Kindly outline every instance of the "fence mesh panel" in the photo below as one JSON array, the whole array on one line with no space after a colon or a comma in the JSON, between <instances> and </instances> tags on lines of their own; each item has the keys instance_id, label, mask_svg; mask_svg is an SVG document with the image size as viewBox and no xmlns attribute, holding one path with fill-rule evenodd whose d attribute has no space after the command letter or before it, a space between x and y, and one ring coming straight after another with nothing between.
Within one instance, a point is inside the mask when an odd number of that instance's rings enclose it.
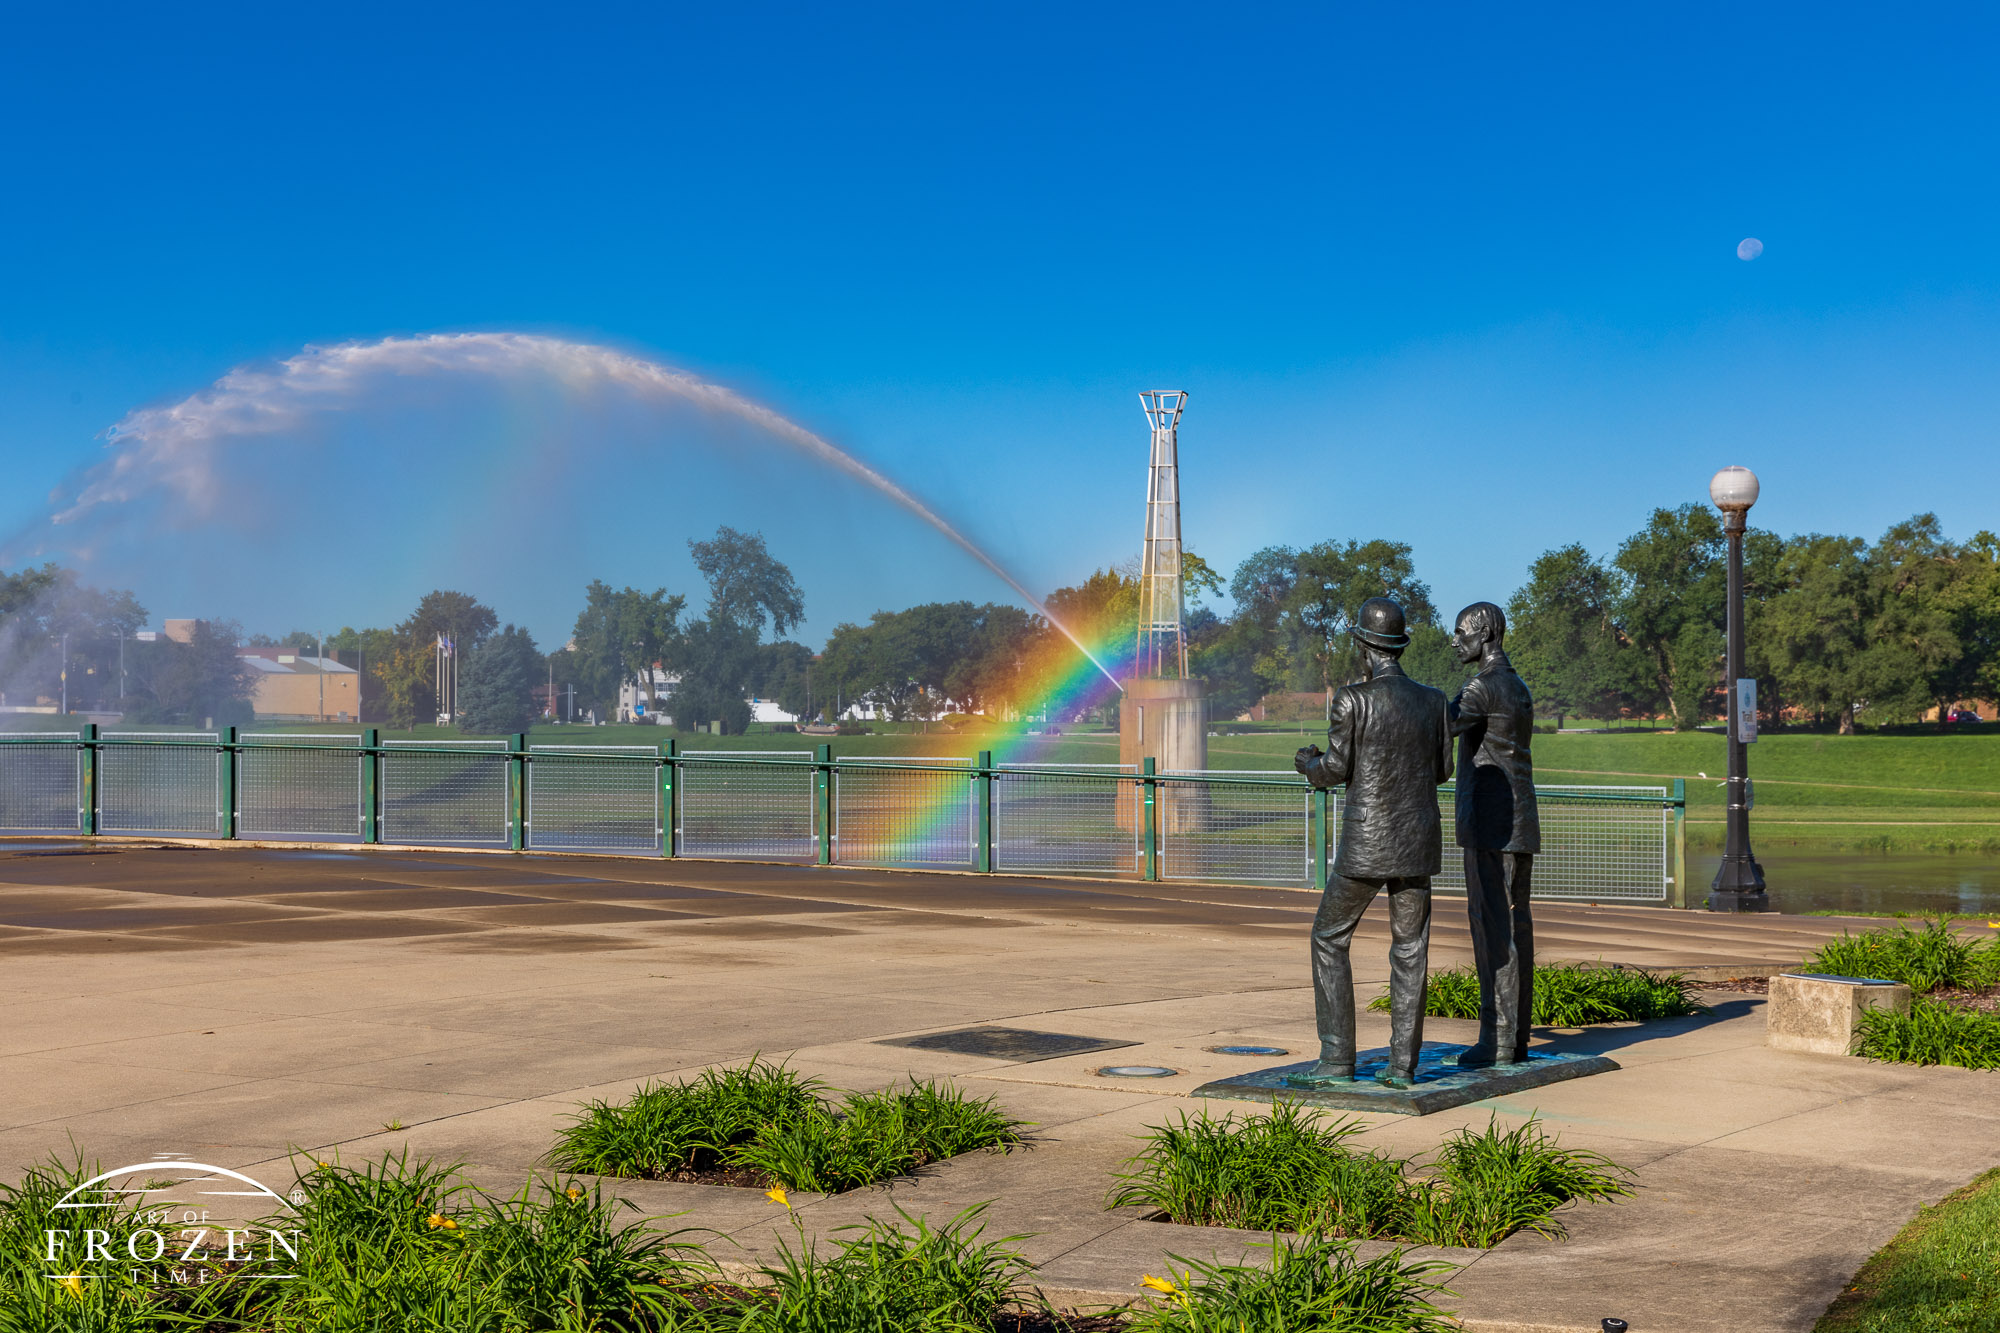
<instances>
[{"instance_id":1,"label":"fence mesh panel","mask_svg":"<svg viewBox=\"0 0 2000 1333\"><path fill-rule=\"evenodd\" d=\"M237 816L239 837L272 840L356 841L362 837L361 810L365 757L358 752L359 737L351 734L242 734L237 760ZM278 748L291 745L312 745L310 749Z\"/></svg>"},{"instance_id":2,"label":"fence mesh panel","mask_svg":"<svg viewBox=\"0 0 2000 1333\"><path fill-rule=\"evenodd\" d=\"M789 751L687 751L678 767L676 851L691 857L810 862L816 860L813 769L807 764L764 765L712 761L717 758L811 760L811 750Z\"/></svg>"},{"instance_id":3,"label":"fence mesh panel","mask_svg":"<svg viewBox=\"0 0 2000 1333\"><path fill-rule=\"evenodd\" d=\"M1310 839L1310 789L1298 776L1277 771L1231 771L1225 776L1271 778L1286 782L1283 786L1258 786L1187 781L1198 774L1180 773L1166 776L1159 782L1157 811L1162 879L1311 885L1313 866Z\"/></svg>"},{"instance_id":4,"label":"fence mesh panel","mask_svg":"<svg viewBox=\"0 0 2000 1333\"><path fill-rule=\"evenodd\" d=\"M34 732L34 741L9 740L0 746L0 831L20 833L75 832L81 828L80 751L76 745L80 732Z\"/></svg>"},{"instance_id":5,"label":"fence mesh panel","mask_svg":"<svg viewBox=\"0 0 2000 1333\"><path fill-rule=\"evenodd\" d=\"M584 746L534 745L528 765L527 835L529 848L595 851L658 852L661 840L659 750L650 746Z\"/></svg>"},{"instance_id":6,"label":"fence mesh panel","mask_svg":"<svg viewBox=\"0 0 2000 1333\"><path fill-rule=\"evenodd\" d=\"M175 834L206 837L218 837L222 826L221 753L214 745L219 738L216 732L105 732L104 739L123 742L100 749L98 805L100 832L126 834Z\"/></svg>"},{"instance_id":7,"label":"fence mesh panel","mask_svg":"<svg viewBox=\"0 0 2000 1333\"><path fill-rule=\"evenodd\" d=\"M1532 895L1539 899L1663 902L1672 866L1672 812L1665 804L1665 789L1645 787L1537 787L1542 850L1535 858L1532 871ZM1446 821L1446 873L1436 878L1435 888L1464 891L1463 857L1452 843L1453 806L1448 794L1443 802ZM1650 797L1645 801L1605 799L1617 795Z\"/></svg>"},{"instance_id":8,"label":"fence mesh panel","mask_svg":"<svg viewBox=\"0 0 2000 1333\"><path fill-rule=\"evenodd\" d=\"M901 769L864 759L840 761L834 777L835 861L855 865L970 867L975 864L976 786L971 777L969 760L962 758L925 758L919 762L929 765L954 765L965 771L929 771Z\"/></svg>"},{"instance_id":9,"label":"fence mesh panel","mask_svg":"<svg viewBox=\"0 0 2000 1333\"><path fill-rule=\"evenodd\" d=\"M509 846L507 741L386 741L381 759L381 840L388 843L497 847Z\"/></svg>"},{"instance_id":10,"label":"fence mesh panel","mask_svg":"<svg viewBox=\"0 0 2000 1333\"><path fill-rule=\"evenodd\" d=\"M1036 771L995 771L992 796L995 870L1088 874L1131 875L1143 873L1141 794L1139 784L1119 778L1135 771L1132 765L1036 765Z\"/></svg>"}]
</instances>

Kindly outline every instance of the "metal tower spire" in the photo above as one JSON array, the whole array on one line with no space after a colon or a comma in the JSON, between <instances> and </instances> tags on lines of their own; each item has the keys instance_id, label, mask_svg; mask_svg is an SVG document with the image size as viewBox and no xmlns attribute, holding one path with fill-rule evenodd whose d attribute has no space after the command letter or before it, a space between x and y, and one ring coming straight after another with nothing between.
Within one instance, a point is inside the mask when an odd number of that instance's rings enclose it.
<instances>
[{"instance_id":1,"label":"metal tower spire","mask_svg":"<svg viewBox=\"0 0 2000 1333\"><path fill-rule=\"evenodd\" d=\"M1134 677L1185 678L1188 670L1186 642L1183 626L1182 557L1177 452L1177 426L1188 394L1177 391L1141 391L1140 399L1152 430L1146 521L1139 589L1140 604Z\"/></svg>"}]
</instances>

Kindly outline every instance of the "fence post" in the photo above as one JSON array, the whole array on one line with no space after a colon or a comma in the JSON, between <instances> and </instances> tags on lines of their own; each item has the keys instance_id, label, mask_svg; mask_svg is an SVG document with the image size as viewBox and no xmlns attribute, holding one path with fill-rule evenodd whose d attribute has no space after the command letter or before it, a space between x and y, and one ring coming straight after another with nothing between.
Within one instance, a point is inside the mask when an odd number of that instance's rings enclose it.
<instances>
[{"instance_id":1,"label":"fence post","mask_svg":"<svg viewBox=\"0 0 2000 1333\"><path fill-rule=\"evenodd\" d=\"M362 838L365 844L380 843L380 750L379 729L365 727L360 734L361 765L360 780L361 817L360 821Z\"/></svg>"},{"instance_id":2,"label":"fence post","mask_svg":"<svg viewBox=\"0 0 2000 1333\"><path fill-rule=\"evenodd\" d=\"M509 808L509 850L524 851L527 841L526 812L527 808L526 735L516 732L508 740Z\"/></svg>"},{"instance_id":3,"label":"fence post","mask_svg":"<svg viewBox=\"0 0 2000 1333\"><path fill-rule=\"evenodd\" d=\"M660 818L660 834L661 856L668 858L675 856L675 780L677 761L677 741L670 737L660 746L659 787L658 803Z\"/></svg>"},{"instance_id":4,"label":"fence post","mask_svg":"<svg viewBox=\"0 0 2000 1333\"><path fill-rule=\"evenodd\" d=\"M89 836L96 836L100 833L99 792L101 770L97 723L82 723L79 728L79 744L83 760L79 775L80 791L79 822L82 832Z\"/></svg>"},{"instance_id":5,"label":"fence post","mask_svg":"<svg viewBox=\"0 0 2000 1333\"><path fill-rule=\"evenodd\" d=\"M1672 817L1672 869L1673 883L1669 898L1670 906L1677 908L1687 908L1687 855L1685 821L1686 809L1685 778L1674 778L1671 795Z\"/></svg>"},{"instance_id":6,"label":"fence post","mask_svg":"<svg viewBox=\"0 0 2000 1333\"><path fill-rule=\"evenodd\" d=\"M1311 791L1310 835L1312 840L1311 857L1312 888L1322 892L1328 887L1329 879L1328 841L1331 822L1330 817L1331 793L1329 788L1313 787Z\"/></svg>"},{"instance_id":7,"label":"fence post","mask_svg":"<svg viewBox=\"0 0 2000 1333\"><path fill-rule=\"evenodd\" d=\"M993 841L993 785L992 754L990 750L977 751L974 782L975 820L975 869L981 873L990 873L994 870Z\"/></svg>"},{"instance_id":8,"label":"fence post","mask_svg":"<svg viewBox=\"0 0 2000 1333\"><path fill-rule=\"evenodd\" d=\"M1156 760L1150 756L1142 759L1142 832L1144 856L1144 879L1148 882L1158 882L1160 878L1158 826L1156 811Z\"/></svg>"},{"instance_id":9,"label":"fence post","mask_svg":"<svg viewBox=\"0 0 2000 1333\"><path fill-rule=\"evenodd\" d=\"M238 729L232 725L220 729L218 782L221 808L218 813L219 835L222 839L235 839L238 835Z\"/></svg>"},{"instance_id":10,"label":"fence post","mask_svg":"<svg viewBox=\"0 0 2000 1333\"><path fill-rule=\"evenodd\" d=\"M833 773L830 742L815 745L814 766L814 816L817 865L833 864Z\"/></svg>"}]
</instances>

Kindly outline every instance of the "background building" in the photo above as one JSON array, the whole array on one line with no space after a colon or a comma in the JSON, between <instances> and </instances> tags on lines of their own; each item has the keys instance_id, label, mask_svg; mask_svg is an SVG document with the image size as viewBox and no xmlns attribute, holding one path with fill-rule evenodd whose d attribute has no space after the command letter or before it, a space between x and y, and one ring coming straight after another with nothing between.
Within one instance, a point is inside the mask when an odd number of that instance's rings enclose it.
<instances>
[{"instance_id":1,"label":"background building","mask_svg":"<svg viewBox=\"0 0 2000 1333\"><path fill-rule=\"evenodd\" d=\"M353 722L360 721L361 696L360 673L328 657L318 657L272 647L239 649L238 656L256 671L250 703L258 720ZM165 632L172 636L177 622L169 621Z\"/></svg>"}]
</instances>

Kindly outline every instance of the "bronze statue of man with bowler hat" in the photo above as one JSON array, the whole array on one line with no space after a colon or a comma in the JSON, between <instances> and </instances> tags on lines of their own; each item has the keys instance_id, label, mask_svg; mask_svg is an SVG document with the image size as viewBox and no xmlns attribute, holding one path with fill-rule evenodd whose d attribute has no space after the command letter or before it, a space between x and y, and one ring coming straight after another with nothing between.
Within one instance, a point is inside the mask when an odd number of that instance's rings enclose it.
<instances>
[{"instance_id":1,"label":"bronze statue of man with bowler hat","mask_svg":"<svg viewBox=\"0 0 2000 1333\"><path fill-rule=\"evenodd\" d=\"M1314 1086L1353 1080L1355 1065L1355 1003L1349 945L1365 909L1382 890L1388 890L1392 931L1390 1060L1377 1081L1395 1089L1410 1087L1421 1048L1427 972L1431 878L1441 867L1442 833L1436 789L1453 775L1449 703L1442 692L1407 678L1398 660L1410 641L1402 607L1388 598L1370 598L1359 610L1353 631L1363 657L1363 680L1339 688L1332 702L1327 749L1310 746L1298 751L1294 764L1315 788L1346 787L1336 861L1313 926L1311 950L1321 1051L1315 1068L1286 1076L1296 1086Z\"/></svg>"}]
</instances>

